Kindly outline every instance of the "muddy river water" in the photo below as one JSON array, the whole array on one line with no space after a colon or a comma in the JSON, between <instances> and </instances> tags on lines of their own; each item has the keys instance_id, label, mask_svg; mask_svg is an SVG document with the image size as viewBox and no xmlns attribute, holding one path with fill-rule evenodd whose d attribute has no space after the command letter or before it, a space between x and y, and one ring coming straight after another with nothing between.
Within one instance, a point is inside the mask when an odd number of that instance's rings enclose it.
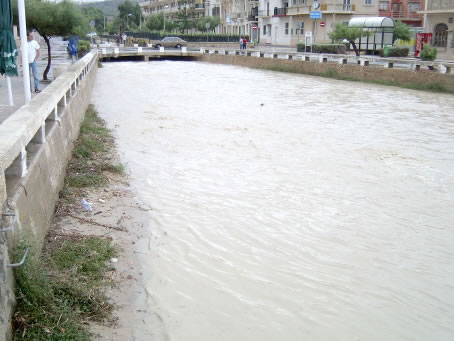
<instances>
[{"instance_id":1,"label":"muddy river water","mask_svg":"<svg viewBox=\"0 0 454 341\"><path fill-rule=\"evenodd\" d=\"M149 225L140 246L149 310L146 328L137 325L136 340L212 341L323 340L454 340L454 96L436 94L306 76L195 62L158 61L146 63L106 63L99 71L92 101L115 133L122 160L127 166L140 199L151 207Z\"/></svg>"}]
</instances>

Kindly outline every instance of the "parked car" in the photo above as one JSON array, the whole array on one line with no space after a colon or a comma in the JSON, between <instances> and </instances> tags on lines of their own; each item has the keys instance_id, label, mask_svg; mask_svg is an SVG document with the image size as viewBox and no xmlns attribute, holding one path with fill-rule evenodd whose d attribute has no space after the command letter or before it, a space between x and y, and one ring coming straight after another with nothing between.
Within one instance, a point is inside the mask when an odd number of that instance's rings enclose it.
<instances>
[{"instance_id":1,"label":"parked car","mask_svg":"<svg viewBox=\"0 0 454 341\"><path fill-rule=\"evenodd\" d=\"M187 42L184 40L178 37L166 37L161 40L154 43L155 46L159 48L159 47L172 48L170 47L180 48L187 45Z\"/></svg>"},{"instance_id":2,"label":"parked car","mask_svg":"<svg viewBox=\"0 0 454 341\"><path fill-rule=\"evenodd\" d=\"M96 32L91 32L85 35L88 37L91 38L96 38L97 34Z\"/></svg>"}]
</instances>

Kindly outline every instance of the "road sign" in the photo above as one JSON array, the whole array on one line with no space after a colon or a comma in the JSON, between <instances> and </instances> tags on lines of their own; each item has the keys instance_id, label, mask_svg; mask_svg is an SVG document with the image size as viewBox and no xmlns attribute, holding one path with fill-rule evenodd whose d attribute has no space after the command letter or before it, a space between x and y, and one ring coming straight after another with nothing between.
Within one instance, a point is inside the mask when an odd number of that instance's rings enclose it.
<instances>
[{"instance_id":1,"label":"road sign","mask_svg":"<svg viewBox=\"0 0 454 341\"><path fill-rule=\"evenodd\" d=\"M322 13L319 11L310 11L310 19L321 19L322 17Z\"/></svg>"},{"instance_id":2,"label":"road sign","mask_svg":"<svg viewBox=\"0 0 454 341\"><path fill-rule=\"evenodd\" d=\"M252 27L253 30L257 30L257 25L255 24L253 24Z\"/></svg>"},{"instance_id":3,"label":"road sign","mask_svg":"<svg viewBox=\"0 0 454 341\"><path fill-rule=\"evenodd\" d=\"M95 23L92 19L89 24L92 28L93 27L95 26Z\"/></svg>"},{"instance_id":4,"label":"road sign","mask_svg":"<svg viewBox=\"0 0 454 341\"><path fill-rule=\"evenodd\" d=\"M205 23L205 28L208 29L210 28L210 22L206 22L208 23Z\"/></svg>"},{"instance_id":5,"label":"road sign","mask_svg":"<svg viewBox=\"0 0 454 341\"><path fill-rule=\"evenodd\" d=\"M320 27L325 27L326 23L324 22L320 22Z\"/></svg>"}]
</instances>

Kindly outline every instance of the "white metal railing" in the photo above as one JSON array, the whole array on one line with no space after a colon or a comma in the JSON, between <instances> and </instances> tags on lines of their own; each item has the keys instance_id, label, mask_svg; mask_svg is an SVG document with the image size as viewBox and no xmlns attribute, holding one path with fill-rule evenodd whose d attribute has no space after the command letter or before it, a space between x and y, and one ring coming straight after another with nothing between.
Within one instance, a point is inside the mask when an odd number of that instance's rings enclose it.
<instances>
[{"instance_id":1,"label":"white metal railing","mask_svg":"<svg viewBox=\"0 0 454 341\"><path fill-rule=\"evenodd\" d=\"M332 62L342 64L355 64L363 66L368 66L373 65L388 68L392 68L396 67L409 70L420 71L425 67L433 71L437 71L441 73L453 75L454 69L454 62L420 61L422 60L411 58L395 58L372 56L363 56L332 54L306 53L264 51L253 49L247 50L225 49L221 50L200 48L200 52L204 54L236 55L248 57L254 57L278 59L288 59L306 62L314 62L325 63Z\"/></svg>"},{"instance_id":2,"label":"white metal railing","mask_svg":"<svg viewBox=\"0 0 454 341\"><path fill-rule=\"evenodd\" d=\"M23 177L27 174L27 146L32 143L37 144L41 144L45 142L46 136L46 122L53 121L58 122L70 100L75 94L95 63L97 63L97 50L92 50L80 60L70 67L66 72L61 75L42 91L40 95L35 97L0 124L0 136L2 136L2 142L0 145L0 190L4 193L3 191L6 187L6 178L11 175ZM4 205L1 201L0 205Z\"/></svg>"},{"instance_id":3,"label":"white metal railing","mask_svg":"<svg viewBox=\"0 0 454 341\"><path fill-rule=\"evenodd\" d=\"M449 9L453 10L454 8L454 0L431 0L433 1L429 1L428 5L427 10L449 10Z\"/></svg>"}]
</instances>

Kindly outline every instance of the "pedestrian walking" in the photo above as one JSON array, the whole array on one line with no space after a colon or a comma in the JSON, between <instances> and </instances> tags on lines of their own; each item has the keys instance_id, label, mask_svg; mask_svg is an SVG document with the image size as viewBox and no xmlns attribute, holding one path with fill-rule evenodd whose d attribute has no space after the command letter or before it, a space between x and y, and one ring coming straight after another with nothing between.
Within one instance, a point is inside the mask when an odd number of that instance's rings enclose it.
<instances>
[{"instance_id":1,"label":"pedestrian walking","mask_svg":"<svg viewBox=\"0 0 454 341\"><path fill-rule=\"evenodd\" d=\"M126 35L123 31L122 36L123 45L126 46L127 35Z\"/></svg>"},{"instance_id":2,"label":"pedestrian walking","mask_svg":"<svg viewBox=\"0 0 454 341\"><path fill-rule=\"evenodd\" d=\"M39 78L38 74L37 63L36 62L40 55L40 46L34 39L33 31L32 33L31 31L27 33L27 41L28 59L29 67L33 76L34 86L34 92L36 93L40 93L39 86Z\"/></svg>"},{"instance_id":3,"label":"pedestrian walking","mask_svg":"<svg viewBox=\"0 0 454 341\"><path fill-rule=\"evenodd\" d=\"M243 49L243 39L240 35L240 42L239 40L240 44L240 50Z\"/></svg>"},{"instance_id":4,"label":"pedestrian walking","mask_svg":"<svg viewBox=\"0 0 454 341\"><path fill-rule=\"evenodd\" d=\"M72 60L72 64L74 64L76 61L77 57L77 51L78 39L75 35L75 37L71 37L68 42L68 45L67 50Z\"/></svg>"},{"instance_id":5,"label":"pedestrian walking","mask_svg":"<svg viewBox=\"0 0 454 341\"><path fill-rule=\"evenodd\" d=\"M247 47L247 41L245 37L243 39L243 49L246 49Z\"/></svg>"}]
</instances>

